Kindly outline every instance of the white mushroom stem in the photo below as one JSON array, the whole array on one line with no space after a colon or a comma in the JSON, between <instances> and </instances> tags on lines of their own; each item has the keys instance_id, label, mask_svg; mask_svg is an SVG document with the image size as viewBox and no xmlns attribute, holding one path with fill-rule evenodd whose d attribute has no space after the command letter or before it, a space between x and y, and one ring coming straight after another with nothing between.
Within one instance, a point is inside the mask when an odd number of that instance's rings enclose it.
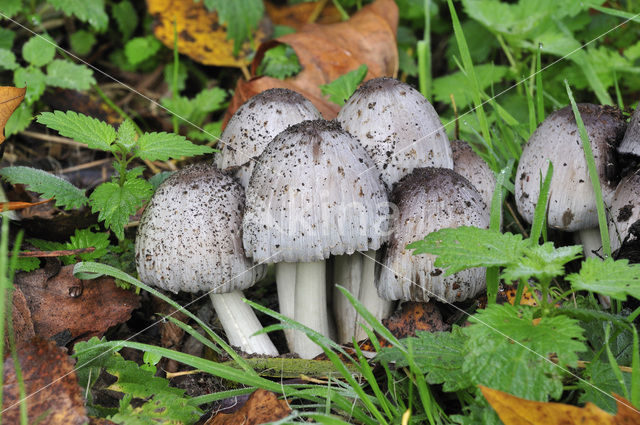
<instances>
[{"instance_id":1,"label":"white mushroom stem","mask_svg":"<svg viewBox=\"0 0 640 425\"><path fill-rule=\"evenodd\" d=\"M294 320L295 309L294 311L295 301L296 273L297 263L291 263L281 262L275 264L276 281L279 304L279 312L283 315ZM293 329L284 329L284 332L289 350L293 352L294 350L294 337L295 333Z\"/></svg>"},{"instance_id":2,"label":"white mushroom stem","mask_svg":"<svg viewBox=\"0 0 640 425\"><path fill-rule=\"evenodd\" d=\"M296 321L308 327L325 336L329 336L329 326L326 299L326 270L324 260L315 262L297 263L296 274L295 301L295 312L294 317ZM302 358L310 359L322 353L322 348L314 343L304 334L299 332L295 332L294 341L294 351Z\"/></svg>"},{"instance_id":3,"label":"white mushroom stem","mask_svg":"<svg viewBox=\"0 0 640 425\"><path fill-rule=\"evenodd\" d=\"M602 252L602 243L600 231L598 227L579 230L576 236L583 247L583 251L585 258L596 257L598 252ZM603 308L608 309L611 307L611 301L610 297L598 294L598 298Z\"/></svg>"},{"instance_id":4,"label":"white mushroom stem","mask_svg":"<svg viewBox=\"0 0 640 425\"><path fill-rule=\"evenodd\" d=\"M230 345L240 347L244 352L252 354L262 354L272 356L280 355L267 334L263 334L252 336L255 333L263 329L252 308L247 304L242 301L243 295L242 291L237 290L232 292L219 294L211 293L210 296L213 306L224 329Z\"/></svg>"},{"instance_id":5,"label":"white mushroom stem","mask_svg":"<svg viewBox=\"0 0 640 425\"><path fill-rule=\"evenodd\" d=\"M358 253L349 256L343 255L335 258L334 282L346 288L376 319L381 320L390 314L392 307L392 303L379 297L375 283L375 264L377 251L370 250L362 254ZM367 338L367 334L357 322L365 322L357 313L355 309L344 295L336 288L334 294L334 313L338 328L339 342L344 343L351 342L353 337L358 341Z\"/></svg>"}]
</instances>

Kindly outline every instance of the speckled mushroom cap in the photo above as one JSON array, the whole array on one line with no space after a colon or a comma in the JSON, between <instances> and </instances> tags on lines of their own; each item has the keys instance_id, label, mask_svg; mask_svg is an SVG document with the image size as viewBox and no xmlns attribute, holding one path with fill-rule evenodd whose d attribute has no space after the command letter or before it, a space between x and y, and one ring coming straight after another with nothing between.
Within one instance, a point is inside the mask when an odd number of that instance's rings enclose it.
<instances>
[{"instance_id":1,"label":"speckled mushroom cap","mask_svg":"<svg viewBox=\"0 0 640 425\"><path fill-rule=\"evenodd\" d=\"M423 239L427 234L445 228L453 228L463 226L489 227L490 213L481 196L468 180L451 170L439 168L418 168L404 178L393 188L392 201L397 207L398 211L393 218L389 243L383 255L378 284L378 292L381 297L388 300L427 301L432 297L449 302L461 301L472 297L485 288L484 269L476 268L465 270L449 276L443 276L443 270L434 267L435 256L428 254L412 255L412 251L405 248L407 244Z\"/></svg>"},{"instance_id":2,"label":"speckled mushroom cap","mask_svg":"<svg viewBox=\"0 0 640 425\"><path fill-rule=\"evenodd\" d=\"M567 231L575 231L598 226L595 198L590 179L578 129L571 106L567 106L549 115L539 126L530 138L523 150L517 170L515 185L515 194L518 211L527 221L531 222L539 195L540 173L545 176L549 160L553 162L554 170L551 184L548 214L548 222L550 226ZM625 124L618 109L590 104L579 104L578 107L587 132L594 155L605 203L609 206L617 182L615 175L615 150L625 130Z\"/></svg>"},{"instance_id":3,"label":"speckled mushroom cap","mask_svg":"<svg viewBox=\"0 0 640 425\"><path fill-rule=\"evenodd\" d=\"M496 183L495 175L486 162L475 153L468 143L461 140L453 140L451 144L454 166L453 170L470 181L482 196L483 200L487 206L491 206L492 198Z\"/></svg>"},{"instance_id":4,"label":"speckled mushroom cap","mask_svg":"<svg viewBox=\"0 0 640 425\"><path fill-rule=\"evenodd\" d=\"M629 123L624 137L618 149L618 153L629 155L640 156L640 103L638 103Z\"/></svg>"},{"instance_id":5,"label":"speckled mushroom cap","mask_svg":"<svg viewBox=\"0 0 640 425\"><path fill-rule=\"evenodd\" d=\"M343 130L337 122L314 120L297 124L280 133L267 147L259 158L247 189L246 213L243 223L244 250L256 261L279 262L309 262L327 259L331 255L339 255L378 248L385 241L388 224L388 207L386 191L370 157L356 139ZM373 166L373 172L366 171Z\"/></svg>"},{"instance_id":6,"label":"speckled mushroom cap","mask_svg":"<svg viewBox=\"0 0 640 425\"><path fill-rule=\"evenodd\" d=\"M362 85L348 100L338 114L337 119L346 131L357 137L372 157L382 175L383 180L389 188L416 167L434 167L453 168L452 154L447 135L433 106L416 90L410 86L395 79L385 77L370 80Z\"/></svg>"},{"instance_id":7,"label":"speckled mushroom cap","mask_svg":"<svg viewBox=\"0 0 640 425\"><path fill-rule=\"evenodd\" d=\"M216 164L218 168L224 170L231 167L239 167L234 173L246 190L255 163L254 159L259 156L270 141L279 133L291 125L307 120L318 119L322 118L320 113L311 102L298 93L288 89L280 88L274 88L262 92L246 101L235 113L230 120L221 136L220 153L216 155Z\"/></svg>"},{"instance_id":8,"label":"speckled mushroom cap","mask_svg":"<svg viewBox=\"0 0 640 425\"><path fill-rule=\"evenodd\" d=\"M193 292L214 290L215 294L245 289L264 276L266 269L264 265L254 267L253 261L245 257L242 242L241 226L244 206L244 196L242 188L234 179L218 170L212 165L202 164L184 168L173 175L160 185L147 206L141 218L136 237L136 265L141 281L174 292L182 291Z\"/></svg>"},{"instance_id":9,"label":"speckled mushroom cap","mask_svg":"<svg viewBox=\"0 0 640 425\"><path fill-rule=\"evenodd\" d=\"M610 212L609 227L609 232L612 252L618 249L628 236L627 242L638 241L640 234L640 169L621 181L616 190L613 199Z\"/></svg>"}]
</instances>

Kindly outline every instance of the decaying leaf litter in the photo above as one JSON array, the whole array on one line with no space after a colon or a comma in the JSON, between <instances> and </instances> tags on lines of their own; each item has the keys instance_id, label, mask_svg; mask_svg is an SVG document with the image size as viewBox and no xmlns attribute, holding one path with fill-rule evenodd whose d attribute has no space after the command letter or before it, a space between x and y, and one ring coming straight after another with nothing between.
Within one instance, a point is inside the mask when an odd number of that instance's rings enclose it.
<instances>
[{"instance_id":1,"label":"decaying leaf litter","mask_svg":"<svg viewBox=\"0 0 640 425\"><path fill-rule=\"evenodd\" d=\"M254 94L258 93L266 88L281 87L291 88L304 94L314 103L327 119L334 116L340 108L339 104L329 101L325 96L325 92L321 89L321 85L325 85L341 76L347 71L356 69L358 65L363 63L367 65L364 72L368 73L364 79L369 79L378 76L396 76L399 65L398 55L395 44L395 19L394 11L396 10L391 1L379 1L374 3L371 7L367 6L353 15L350 21L342 23L331 24L326 26L314 25L304 25L295 33L279 37L275 41L264 43L258 47L258 40L265 36L259 32L255 35L255 39L253 43L242 45L236 42L222 42L225 36L224 32L219 29L225 27L215 26L215 15L207 18L210 19L209 24L214 23L213 28L221 41L219 45L224 47L225 51L221 56L232 59L231 61L215 63L230 66L246 67L248 62L245 55L253 49L256 53L250 68L243 69L244 76L251 79L247 81L240 79L236 88L235 94L231 100L229 106L226 110L225 120L229 119L235 109ZM59 345L70 344L70 341L76 341L87 338L93 335L102 335L108 327L114 323L121 322L127 317L138 302L138 296L131 292L127 292L120 287L124 282L120 279L115 280L103 278L107 283L103 286L112 287L119 296L129 297L129 301L121 303L114 301L114 305L118 305L123 307L122 312L117 315L111 315L111 308L105 305L101 306L103 310L109 312L105 319L105 324L91 323L90 327L82 326L78 328L64 327L64 320L47 318L41 319L41 311L46 312L48 308L46 301L42 303L41 298L37 296L30 299L41 289L36 289L37 286L41 286L47 295L45 300L50 296L53 303L57 306L76 301L84 296L99 300L107 297L105 292L98 291L94 296L93 288L98 288L92 285L98 281L92 280L80 280L70 274L70 266L65 266L61 267L60 263L42 260L39 265L43 267L39 270L41 277L38 278L37 272L32 272L31 276L35 276L36 287L31 284L27 284L22 288L27 289L25 293L19 288L15 291L13 303L14 315L14 326L16 331L15 338L19 340L27 338L33 334L43 335L47 333L52 335ZM200 413L196 410L186 408L186 399L182 397L182 393L178 393L167 390L166 394L162 383L158 382L159 387L154 388L156 392L148 392L144 393L137 392L131 387L127 385L110 385L115 391L124 394L124 398L120 401L120 407L118 412L109 416L118 423L136 415L139 417L155 417L156 420L162 421L171 419L180 421L180 423L189 423ZM207 63L203 57L211 54L211 49L207 47L208 39L203 45L198 42L202 38L203 30L207 25L207 22L189 21L190 17L200 19L205 16L203 7L199 12L193 12L202 6L197 3L192 6L196 9L183 8L183 4L177 13L175 7L170 1L166 4L159 2L150 2L149 7L149 11L160 24L155 26L155 35L164 43L169 47L173 49L173 36L178 33L179 39L187 41L194 42L193 46L185 45L181 45L178 41L178 52L191 56L194 60L199 60L203 63ZM548 284L546 279L550 276L557 276L563 274L561 267L558 272L558 267L576 257L576 253L562 253L552 254L552 249L547 244L546 247L538 250L534 249L530 251L519 248L515 251L522 255L524 260L536 259L538 262L534 267L531 263L527 263L529 268L526 272L517 268L521 265L518 261L517 255L510 257L513 263L505 262L494 262L490 264L499 264L503 267L505 267L503 275L505 280L514 277L524 279L524 276L531 276L539 282L540 286L534 285L535 291L530 292L528 288L524 288L524 296L530 298L534 298L538 301L533 305L542 305L537 311L542 312L542 318L534 318L530 316L530 312L522 311L518 314L530 319L534 326L541 326L545 324L545 315L552 314L546 306L548 294ZM258 71L260 62L265 58L265 52L282 43L293 47L302 66L302 71L295 76L282 79L278 79L273 77L259 76L255 76ZM43 249L48 250L68 248L70 250L64 252L66 260L64 260L64 264L72 264L79 259L87 261L97 257L86 257L92 252L82 251L87 249L80 241L84 238L88 238L86 244L93 248L97 248L92 246L93 231L97 231L100 229L95 228L87 233L80 234L76 234L76 239L66 243L58 242L58 245L49 245L34 240L35 244L30 248L32 253L37 253L37 249ZM598 277L594 280L593 276L602 276L606 268L600 269L596 260L584 264L585 271L588 263L590 268L588 272L569 276L568 280L573 284L575 288L592 288L599 292L609 293L613 297L620 300L624 300L628 294L635 294L636 292L633 288L625 289L621 288L608 290L602 289L597 284ZM95 214L92 219L91 210L85 207L85 212L77 214L72 211L70 215L60 209L56 210L49 207L42 210L44 219L40 235L47 234L50 226L53 225L55 218L61 215L67 215L67 220L57 221L64 227L66 222L70 229L65 231L68 232L73 229L79 218L83 218L87 221L87 225L95 222ZM416 328L420 330L447 329L456 321L456 318L464 317L458 313L452 315L450 310L446 316L448 319L448 323L442 325L442 320L437 313L430 313L428 309L432 308L434 312L437 312L438 307L427 307L426 325L422 325L419 319ZM465 369L475 361L481 360L483 355L492 352L488 349L487 353L476 353L472 351L469 362L465 361L461 369L466 379L471 379L467 382L472 386L478 383L494 382L499 389L502 384L500 381L492 381L486 377L482 378L482 372L471 372ZM275 401L272 396L268 396L262 407L252 408L253 404L248 404L236 413L238 418L242 418L251 421L256 421L250 423L260 423L265 420L274 420L283 417L275 414L276 409L272 409L274 414L273 416L269 416L257 418L250 418L245 415L246 411L250 416L261 409L265 409L265 405L270 406L270 403L280 403ZM175 169L178 164L174 161L166 162L160 162L168 159L163 157L165 154L153 156L145 153L140 156L141 159L145 159L147 168L154 172L159 172L163 169L170 171ZM95 369L97 375L101 368L116 375L120 375L121 382L123 382L123 376L126 376L125 369L134 368L130 370L137 370L138 366L127 363L121 363L121 360L109 360L115 363L103 363ZM138 354L130 353L134 358L138 357L138 361L143 364L140 368L140 372L136 372L131 375L134 385L136 379L141 380L145 373L149 372L154 373L157 369L156 365L159 359L154 359L153 357L146 354L144 359L140 359ZM101 183L108 179L108 177L112 175L116 176L121 175L125 172L126 168L117 169L115 173L111 165L111 161L100 159L89 161L89 163L95 162L102 170L101 175L93 180ZM631 285L635 285L634 279L638 279L631 274L631 268L627 272L626 264L616 262L615 265L612 263L603 263L617 271L617 277L611 280L619 279L620 282L629 281ZM133 219L135 227L135 217L129 218L114 228L114 221L108 219L109 215L105 215L101 212L99 218L115 231L118 236L121 240L126 240L127 232L131 233L125 222ZM144 113L151 120L158 121L165 131L171 131L171 126L175 130L179 127L175 120L171 121L159 118L157 112L152 111L150 115L146 110ZM416 307L419 311L423 307L416 305L406 304L405 307L406 312L404 318L410 323L414 323L414 319L424 317L424 313L420 312L415 312ZM406 326L401 328L395 335L390 335L386 338L390 341L381 345L388 346L390 350L398 345L394 342L394 338L417 335L412 331L407 332ZM118 143L131 143L135 138L135 132L132 130L127 134L118 129L118 134L114 139ZM121 242L118 247L120 251L121 256L115 255L111 255L111 264L116 264L122 268L125 261L126 249ZM154 86L154 77L156 84L160 79L161 73L157 72L150 73L150 79L140 81L140 86L144 91L148 87ZM138 407L134 407L127 405L133 397L153 396L153 399L145 405ZM437 251L439 249L454 249L451 247L442 248L436 238L424 245L420 246L416 243L416 248L420 249ZM158 50L157 42L148 36L143 40L136 40L138 47L149 46L153 52ZM60 62L56 62L51 68L47 67L47 71L51 73L52 86L61 85L60 80L56 80L54 77L61 67ZM268 4L266 9L274 22L281 18L276 18L276 12L283 14L278 16L289 16L282 12L282 8ZM343 59L338 56L333 61L326 61L322 59L318 63L318 57L323 58L329 56L324 53L331 53L337 50L341 51L346 50L346 55ZM382 55L374 52L368 57L359 57L356 55L362 51L369 51L366 46L381 46ZM154 343L161 345L172 347L177 343L179 344L179 335L183 332L178 332L176 337L172 340L170 336L165 336L166 340ZM187 114L180 114L185 118L200 125L201 121L201 115L199 115L192 110ZM572 336L573 350L578 352L583 351L580 345L577 345L578 341L585 338L576 333ZM227 423L226 420L234 421L233 417L225 418L219 415L210 419L208 423ZM371 341L361 348L370 353L377 351L377 342ZM209 112L221 107L219 102L215 104L201 105L204 111ZM22 214L25 210L20 210L27 205L17 203L12 199L14 203L7 209L16 209L18 213ZM502 317L505 321L507 316L499 316L505 312L500 313L494 308L487 312L484 317L489 317L492 313L497 318ZM472 342L474 337L479 337L482 341L481 333L473 331L475 325L472 325L468 333ZM311 382L324 383L322 373L315 378L311 377L301 382ZM173 12L177 18L175 28L167 17L167 11ZM133 47L124 50L125 55L129 55L132 63L140 59L133 58L134 52ZM603 93L600 86L596 84L593 88L598 95L599 100L606 97ZM637 390L633 384L630 393L626 395L634 400L638 397ZM48 62L40 63L35 59L29 60L25 54L25 59L31 62L31 66L45 66ZM166 106L174 107L179 104L174 96L172 104L169 100L161 102ZM167 75L167 80L171 79L173 83L178 83L180 79L177 71L173 76ZM91 383L91 377L85 377L80 379L82 387L85 387ZM513 304L518 304L522 293L520 289L516 291L515 300L509 301ZM17 193L22 193L26 196L34 197L33 195L16 185ZM60 149L50 148L49 154L53 156L54 158L60 154ZM552 390L553 398L557 397L557 385L560 381L556 375L554 384L556 389ZM358 350L355 353L350 350L345 355L344 360L348 362L348 356L358 356ZM493 405L504 422L508 421L502 415L503 410L497 406ZM549 258L544 255L558 255L555 266ZM163 361L169 369L173 369L176 364L173 360L173 366L169 366L166 362L172 356L168 356ZM634 355L630 355L629 364L633 363L637 366L637 360ZM131 333L134 329L129 329L125 326L120 328L120 332L127 332ZM534 399L540 399L547 400L546 396L541 393L537 396L533 395ZM343 44L338 43L337 45L331 44L341 37L345 37ZM609 341L609 327L604 331L605 341ZM164 411L156 416L153 412L154 405L156 409L155 414L159 413L158 409L161 405ZM63 269L69 275L61 279L59 276ZM149 321L149 316L153 322L152 312L147 311L146 320ZM620 369L629 376L626 371L634 369L624 366ZM330 12L325 19L329 22L336 17L336 13L332 19ZM111 121L111 123L116 123L115 128L117 128L122 119ZM615 326L624 327L624 322L614 322ZM576 314L578 318L586 313L577 311L579 312L566 314ZM460 350L461 354L470 349L467 345ZM430 377L426 380L431 384L443 382L441 381L432 381ZM175 334L175 331L169 331L167 327L163 326L168 331L164 335ZM384 42L371 42L379 36ZM597 318L603 320L613 320L613 317L603 317ZM544 115L544 106L541 114L537 118L541 121ZM489 265L482 262L488 260L488 258L479 261L478 265ZM91 345L87 346L83 346L87 352L91 352ZM176 32L178 26L178 21L180 21L181 28L186 28ZM429 421L435 424L433 417L427 415ZM470 260L461 255L462 263ZM272 299L270 307L278 308ZM326 34L329 34L330 41L318 41L325 40ZM500 131L504 131L499 124L494 124ZM525 398L532 397L532 393L525 393ZM353 46L353 50L343 49L346 46ZM356 39L366 44L358 46ZM519 246L514 239L512 247L518 247ZM143 291L143 311L146 296ZM69 319L83 322L82 314L79 319ZM465 54L464 50L459 43L459 47L463 55ZM630 413L630 417L625 420L633 420L633 413ZM291 8L291 14L295 14L299 12ZM59 130L63 135L62 130L54 125L52 128ZM269 285L263 284L262 291L264 291ZM397 358L393 358L398 364L403 363ZM136 181L137 175L134 174L131 181ZM594 377L594 370L590 370L592 380ZM556 267L552 271L543 267ZM491 294L489 297L489 304L493 303ZM553 351L549 351L549 356L553 359ZM608 417L602 416L601 420L610 420ZM392 330L391 322L383 322L388 325ZM113 161L113 166L123 166ZM28 200L38 202L37 197ZM75 138L73 133L69 133L66 135ZM287 409L282 410L284 416L287 414ZM98 26L103 25L99 22L92 23ZM23 258L38 258L24 255ZM563 362L562 358L556 358L556 361ZM490 341L491 337L488 334L486 341ZM412 373L417 372L414 364ZM215 127L204 127L210 129L215 131ZM582 318L585 323L589 323L589 320ZM380 334L380 337L385 338L384 332ZM316 13L317 9L312 9L312 14ZM115 191L115 186L111 186L111 191ZM480 241L485 236L478 235ZM140 318L142 314L133 312ZM557 317L562 319L564 313L560 313L561 315ZM608 351L610 350L609 343L606 343ZM30 262L33 267L34 262L30 260L25 261ZM207 355L205 351L205 356L211 357L211 352ZM118 105L112 105L117 111ZM508 121L509 115L505 119L503 113L503 119ZM532 230L537 227L535 221ZM46 308L39 310L42 304ZM599 363L594 362L593 369ZM369 410L374 418L376 414ZM235 51L239 56L229 52ZM53 421L67 419L50 419ZM297 24L292 24L291 27L297 27ZM192 30L196 32L192 34L188 32ZM62 307L62 311L70 307ZM9 337L8 346L10 346L11 342ZM517 404L516 401L507 405ZM191 337L197 339L194 333ZM155 341L152 335L150 341ZM261 405L259 401L252 402ZM305 11L299 13L307 13L309 9ZM33 108L32 102L28 106ZM151 131L157 130L157 127L150 130ZM149 136L148 140L155 140ZM138 144L142 148L145 144ZM124 186L120 186L126 189L126 181ZM155 306L156 311L161 309ZM446 311L449 307L443 306ZM459 335L455 330L454 328L454 334ZM300 363L303 365L303 370L305 370L304 363ZM130 213L136 212L134 208ZM75 12L80 17L83 15ZM5 378L5 383L10 382ZM514 390L517 395L519 390ZM219 12L223 17L223 11ZM356 60L352 60L355 54ZM11 192L9 196L15 196ZM97 342L93 340L93 346ZM634 347L637 348L637 340ZM65 234L64 228L61 233ZM188 298L183 301L189 302ZM35 406L37 409L38 405L36 402ZM159 136L152 136L157 139ZM89 169L94 168L96 166L87 168ZM601 413L594 413L595 416ZM14 107L19 107L15 103ZM426 247L431 245L431 249ZM56 296L61 297L56 300ZM561 322L557 322L559 327ZM425 391L423 387L420 391ZM253 396L248 400L253 400ZM533 419L534 423L539 423ZM515 221L519 220L516 216ZM125 138L128 135L132 137ZM154 186L158 183L152 183ZM62 327L59 326L62 321ZM560 350L560 344L557 349ZM52 121L47 124L51 125ZM70 140L68 143L73 144ZM12 151L10 154L15 155ZM626 390L623 385L622 389ZM385 42L389 44L385 46ZM108 105L105 109L109 109ZM568 364L572 364L571 360ZM266 410L270 410L268 406ZM84 300L79 301L84 303ZM443 415L443 412L438 415ZM614 421L617 419L610 419ZM561 326L567 326L567 324Z\"/></svg>"}]
</instances>

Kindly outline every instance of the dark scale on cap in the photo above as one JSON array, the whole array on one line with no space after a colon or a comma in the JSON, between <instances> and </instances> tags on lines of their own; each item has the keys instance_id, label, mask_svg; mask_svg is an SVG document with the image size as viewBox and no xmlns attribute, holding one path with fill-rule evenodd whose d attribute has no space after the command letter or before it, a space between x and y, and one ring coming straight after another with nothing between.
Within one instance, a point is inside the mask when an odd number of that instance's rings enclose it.
<instances>
[{"instance_id":1,"label":"dark scale on cap","mask_svg":"<svg viewBox=\"0 0 640 425\"><path fill-rule=\"evenodd\" d=\"M392 234L382 260L383 264L378 291L383 298L391 300L397 299L419 301L426 301L435 295L444 298L447 302L459 301L472 297L484 288L484 271L480 269L470 269L451 276L442 276L441 270L434 267L435 257L427 254L413 255L411 251L406 249L406 245L442 228L465 226L488 227L490 213L481 196L468 180L451 170L438 168L418 168L395 185L392 195L392 202L396 204L398 211L392 223ZM398 279L395 275L406 277Z\"/></svg>"}]
</instances>

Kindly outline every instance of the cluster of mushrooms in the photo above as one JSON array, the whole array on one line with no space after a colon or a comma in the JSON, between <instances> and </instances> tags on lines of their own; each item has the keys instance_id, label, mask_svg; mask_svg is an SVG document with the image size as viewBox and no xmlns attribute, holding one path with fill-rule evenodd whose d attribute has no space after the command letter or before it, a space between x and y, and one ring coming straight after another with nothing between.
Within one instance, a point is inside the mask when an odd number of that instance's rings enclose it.
<instances>
[{"instance_id":1,"label":"cluster of mushrooms","mask_svg":"<svg viewBox=\"0 0 640 425\"><path fill-rule=\"evenodd\" d=\"M414 256L405 246L440 228L464 226L489 227L489 207L495 182L494 174L464 141L450 142L432 105L415 89L392 78L380 78L367 81L351 96L334 121L324 121L316 108L300 94L284 89L270 89L250 99L235 112L221 137L221 150L213 164L199 164L179 170L159 187L141 217L136 240L136 265L141 280L169 291L208 292L230 344L246 352L275 356L279 353L265 332L255 336L262 328L252 309L242 301L242 291L264 277L267 265L274 263L280 312L319 333L343 343L366 338L356 311L335 285L342 285L379 320L391 314L393 300L426 301L434 297L439 301L454 302L474 297L486 287L483 269L469 269L448 277L433 265L435 258L427 254ZM290 351L304 358L313 358L323 350L300 332L287 330L285 335ZM524 171L515 197L535 204L537 196L533 193L542 165L533 171ZM571 208L570 230L578 222L591 224L593 220L580 218ZM569 131L544 122L532 137L532 141L546 124L559 133ZM565 196L552 189L552 206ZM565 134L568 145L570 137L577 138L577 129ZM561 110L549 117L549 121L568 112ZM597 158L607 160L593 143ZM520 210L529 219L529 205ZM602 131L602 137L609 140L610 134Z\"/></svg>"}]
</instances>

